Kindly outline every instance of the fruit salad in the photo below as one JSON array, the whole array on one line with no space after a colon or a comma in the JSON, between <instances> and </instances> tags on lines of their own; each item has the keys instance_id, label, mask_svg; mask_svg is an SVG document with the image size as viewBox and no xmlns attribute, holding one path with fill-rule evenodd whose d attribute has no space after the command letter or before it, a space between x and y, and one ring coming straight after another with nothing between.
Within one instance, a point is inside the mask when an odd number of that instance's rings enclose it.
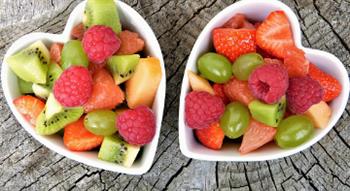
<instances>
[{"instance_id":1,"label":"fruit salad","mask_svg":"<svg viewBox=\"0 0 350 191\"><path fill-rule=\"evenodd\" d=\"M341 92L342 88L337 79L323 71L307 59L304 51L296 46L293 39L291 25L284 11L277 10L272 12L262 21L250 21L245 14L236 14L223 25L212 31L212 50L203 54L197 60L197 71L186 71L189 79L191 90L185 97L185 121L188 127L192 129L198 142L210 149L219 150L231 139L241 143L238 152L243 155L254 151L273 141L281 149L294 148L306 142L312 137L316 128L323 128L327 127L332 114L332 110L329 105Z\"/></svg>"},{"instance_id":2,"label":"fruit salad","mask_svg":"<svg viewBox=\"0 0 350 191\"><path fill-rule=\"evenodd\" d=\"M57 135L62 136L63 143L67 149L78 152L94 150L98 152L98 159L122 165L126 167L131 167L143 146L150 143L154 138L156 131L156 122L155 115L151 108L162 77L161 65L158 58L147 56L145 52L145 42L137 32L131 31L123 27L120 21L116 5L113 0L87 0L82 23L77 24L71 32L71 40L65 43L37 41L9 57L6 62L17 77L19 90L22 95L16 98L13 102L17 109L32 126L39 135Z\"/></svg>"}]
</instances>

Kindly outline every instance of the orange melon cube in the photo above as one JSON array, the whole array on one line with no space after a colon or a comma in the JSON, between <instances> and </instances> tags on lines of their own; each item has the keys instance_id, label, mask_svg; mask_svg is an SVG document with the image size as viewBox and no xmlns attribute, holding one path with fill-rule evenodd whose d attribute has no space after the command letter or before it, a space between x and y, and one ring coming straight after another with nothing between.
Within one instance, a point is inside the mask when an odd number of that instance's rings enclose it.
<instances>
[{"instance_id":1,"label":"orange melon cube","mask_svg":"<svg viewBox=\"0 0 350 191\"><path fill-rule=\"evenodd\" d=\"M128 106L133 109L138 106L143 105L150 107L152 106L156 93L162 77L162 74L160 62L157 58L151 57L146 58L141 58L137 66L136 67L134 75L126 82L126 97Z\"/></svg>"},{"instance_id":2,"label":"orange melon cube","mask_svg":"<svg viewBox=\"0 0 350 191\"><path fill-rule=\"evenodd\" d=\"M323 128L327 127L328 124L331 116L332 115L332 111L331 109L326 102L322 101L317 104L315 104L308 109L305 113L305 114L313 123L316 128Z\"/></svg>"}]
</instances>

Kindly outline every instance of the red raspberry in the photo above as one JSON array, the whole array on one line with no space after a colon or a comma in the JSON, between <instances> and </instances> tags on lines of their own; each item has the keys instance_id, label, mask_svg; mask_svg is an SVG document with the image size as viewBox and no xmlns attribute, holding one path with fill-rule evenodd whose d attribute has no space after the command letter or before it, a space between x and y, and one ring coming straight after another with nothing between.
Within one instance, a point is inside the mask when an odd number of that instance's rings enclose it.
<instances>
[{"instance_id":1,"label":"red raspberry","mask_svg":"<svg viewBox=\"0 0 350 191\"><path fill-rule=\"evenodd\" d=\"M195 129L199 129L206 128L214 122L218 121L221 116L224 112L225 106L221 98L217 96L214 96L206 92L198 91L193 91L186 96L185 103L185 116L187 125L191 128Z\"/></svg>"},{"instance_id":2,"label":"red raspberry","mask_svg":"<svg viewBox=\"0 0 350 191\"><path fill-rule=\"evenodd\" d=\"M265 102L269 104L273 104L279 101L280 99L285 93L288 87L288 74L286 70L282 65L278 64L267 64L260 67L253 71L249 78L249 88L253 91L254 96Z\"/></svg>"},{"instance_id":3,"label":"red raspberry","mask_svg":"<svg viewBox=\"0 0 350 191\"><path fill-rule=\"evenodd\" d=\"M130 144L139 145L144 145L152 141L156 130L155 117L151 109L145 106L140 106L134 109L130 109L124 112L117 117L116 124L119 130L118 130L120 134L123 138L126 141Z\"/></svg>"},{"instance_id":4,"label":"red raspberry","mask_svg":"<svg viewBox=\"0 0 350 191\"><path fill-rule=\"evenodd\" d=\"M324 91L321 85L316 81L309 77L294 77L296 78L291 78L289 81L289 87L287 91L287 103L289 110L293 113L297 114L301 114L308 110L311 106L321 101L323 97Z\"/></svg>"},{"instance_id":5,"label":"red raspberry","mask_svg":"<svg viewBox=\"0 0 350 191\"><path fill-rule=\"evenodd\" d=\"M94 63L99 64L103 63L107 58L111 56L116 52L117 52L120 47L121 41L110 27L103 26L99 25L95 25L87 30L84 34L83 40L82 41L84 50L87 54L90 61Z\"/></svg>"},{"instance_id":6,"label":"red raspberry","mask_svg":"<svg viewBox=\"0 0 350 191\"><path fill-rule=\"evenodd\" d=\"M91 95L92 91L92 78L87 68L80 66L72 66L63 72L59 78L55 83L53 88L53 92L55 97L63 106L68 107L72 107L81 106L87 102Z\"/></svg>"},{"instance_id":7,"label":"red raspberry","mask_svg":"<svg viewBox=\"0 0 350 191\"><path fill-rule=\"evenodd\" d=\"M222 84L216 84L216 82L213 86L214 91L216 96L219 96L222 100L224 104L228 104L230 101L228 97L226 95L224 91L224 85Z\"/></svg>"}]
</instances>

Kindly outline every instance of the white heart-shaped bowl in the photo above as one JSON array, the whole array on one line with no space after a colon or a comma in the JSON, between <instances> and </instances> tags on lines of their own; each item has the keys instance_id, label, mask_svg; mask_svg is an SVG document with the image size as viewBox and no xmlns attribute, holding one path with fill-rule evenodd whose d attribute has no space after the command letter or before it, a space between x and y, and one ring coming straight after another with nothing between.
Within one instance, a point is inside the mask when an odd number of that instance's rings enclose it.
<instances>
[{"instance_id":1,"label":"white heart-shaped bowl","mask_svg":"<svg viewBox=\"0 0 350 191\"><path fill-rule=\"evenodd\" d=\"M287 5L275 0L242 0L226 8L216 15L206 26L197 39L191 53L186 66L186 70L197 71L196 67L197 59L204 53L212 50L212 42L211 33L213 29L223 25L229 18L238 13L243 13L247 15L250 20L262 21L271 12L275 10L283 10L287 15L292 26L293 34L296 46L302 49L306 52L307 59L318 66L323 70L337 78L343 87L342 92L330 105L333 111L330 121L327 127L323 129L317 129L312 139L304 144L292 149L280 149L274 144L269 144L258 150L245 155L240 155L238 151L239 144L232 144L224 145L221 151L210 150L203 146L195 140L192 130L185 125L185 98L190 90L189 80L186 71L183 80L180 99L179 122L179 133L180 149L185 156L196 159L214 161L259 161L270 160L288 156L299 152L313 145L328 133L336 123L341 116L346 106L349 94L349 81L347 72L340 60L333 55L326 52L302 47L300 26L297 17Z\"/></svg>"},{"instance_id":2,"label":"white heart-shaped bowl","mask_svg":"<svg viewBox=\"0 0 350 191\"><path fill-rule=\"evenodd\" d=\"M38 40L42 40L48 46L53 42L57 42L64 43L70 40L70 33L73 27L82 21L85 4L85 1L76 6L70 15L63 33L61 34L33 33L24 36L15 41L5 54L2 66L1 77L3 91L11 110L20 124L37 140L50 149L73 160L95 167L111 171L137 175L147 172L151 167L157 147L162 120L165 96L166 88L166 76L164 66L164 62L161 50L156 37L154 33L146 21L132 8L126 4L120 1L116 1L121 21L124 27L134 31L138 32L145 41L147 55L156 57L161 61L162 77L152 108L156 117L156 134L151 143L147 144L143 148L142 156L133 163L132 167L128 168L116 164L103 161L97 159L97 152L73 152L65 148L61 137L57 135L49 136L41 136L35 133L35 131L27 121L22 116L17 110L13 103L13 100L20 95L15 74L11 71L6 62L6 58L12 55L16 52L24 48L30 44Z\"/></svg>"}]
</instances>

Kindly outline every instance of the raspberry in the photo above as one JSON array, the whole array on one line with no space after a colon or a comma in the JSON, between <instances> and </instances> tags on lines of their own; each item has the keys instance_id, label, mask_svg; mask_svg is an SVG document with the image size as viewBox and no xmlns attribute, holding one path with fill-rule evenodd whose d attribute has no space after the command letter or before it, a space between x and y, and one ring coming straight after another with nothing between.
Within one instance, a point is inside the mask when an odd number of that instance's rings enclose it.
<instances>
[{"instance_id":1,"label":"raspberry","mask_svg":"<svg viewBox=\"0 0 350 191\"><path fill-rule=\"evenodd\" d=\"M185 116L187 125L191 128L195 129L199 129L206 128L214 122L218 121L221 116L224 112L225 106L221 98L217 96L214 96L206 92L198 91L193 91L186 96L185 103Z\"/></svg>"},{"instance_id":2,"label":"raspberry","mask_svg":"<svg viewBox=\"0 0 350 191\"><path fill-rule=\"evenodd\" d=\"M214 91L216 96L219 96L222 100L224 104L228 104L230 101L228 97L226 95L224 91L224 85L220 84L216 84L216 82L213 86Z\"/></svg>"},{"instance_id":3,"label":"raspberry","mask_svg":"<svg viewBox=\"0 0 350 191\"><path fill-rule=\"evenodd\" d=\"M89 72L85 67L79 66L72 66L63 72L59 78L55 83L53 88L53 92L55 97L63 106L68 107L72 107L81 106L87 102L90 97L92 93L92 78Z\"/></svg>"},{"instance_id":4,"label":"raspberry","mask_svg":"<svg viewBox=\"0 0 350 191\"><path fill-rule=\"evenodd\" d=\"M282 65L276 64L268 64L262 66L258 68L251 74L248 82L250 88L253 92L254 96L265 102L269 104L273 104L279 101L280 99L285 93L288 87L288 73Z\"/></svg>"},{"instance_id":5,"label":"raspberry","mask_svg":"<svg viewBox=\"0 0 350 191\"><path fill-rule=\"evenodd\" d=\"M321 85L316 81L309 77L294 77L296 78L291 78L289 81L289 87L287 91L287 101L288 109L293 113L297 114L301 114L308 110L311 106L321 101L324 93L324 91Z\"/></svg>"},{"instance_id":6,"label":"raspberry","mask_svg":"<svg viewBox=\"0 0 350 191\"><path fill-rule=\"evenodd\" d=\"M116 52L117 52L120 47L121 41L110 27L103 26L99 25L96 25L87 30L84 34L83 39L82 41L84 50L87 54L90 61L94 63L99 64L103 63L107 58L111 56Z\"/></svg>"},{"instance_id":7,"label":"raspberry","mask_svg":"<svg viewBox=\"0 0 350 191\"><path fill-rule=\"evenodd\" d=\"M120 134L123 138L125 140L130 144L139 145L143 145L151 142L155 134L156 129L155 118L154 114L153 114L152 110L145 106L139 106L139 107L125 111L117 117L116 123L117 123L118 130Z\"/></svg>"}]
</instances>

